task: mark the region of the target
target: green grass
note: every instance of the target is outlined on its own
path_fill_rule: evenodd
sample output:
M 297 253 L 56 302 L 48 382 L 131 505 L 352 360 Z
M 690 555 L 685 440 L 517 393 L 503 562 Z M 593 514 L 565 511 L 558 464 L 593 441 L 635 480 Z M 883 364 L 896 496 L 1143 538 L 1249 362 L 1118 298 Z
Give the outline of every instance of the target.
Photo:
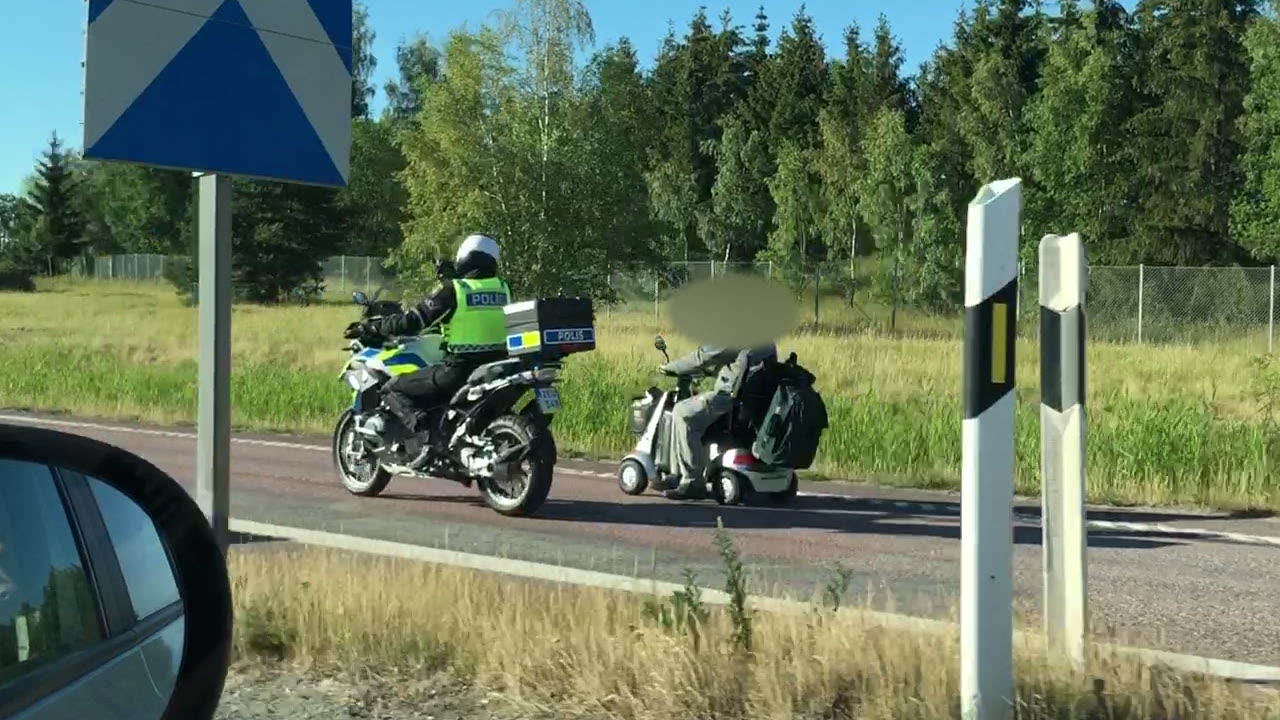
M 1266 398 L 1255 395 L 1268 376 L 1253 366 L 1252 338 L 1185 346 L 1142 346 L 1094 343 L 1089 347 L 1089 495 L 1094 502 L 1280 509 L 1280 483 L 1272 468 L 1280 432 L 1262 411 Z M 183 306 L 167 285 L 57 281 L 45 281 L 37 294 L 0 294 L 0 406 L 165 423 L 189 422 L 195 417 L 196 310 Z M 952 331 L 957 321 L 903 313 L 904 337 L 891 338 L 872 330 L 852 331 L 839 324 L 844 318 L 829 312 L 831 323 L 780 341 L 782 352 L 796 351 L 802 363 L 817 373 L 832 425 L 823 439 L 814 474 L 917 487 L 956 488 L 960 458 L 960 343 Z M 271 308 L 238 305 L 233 312 L 233 418 L 236 428 L 328 434 L 347 397 L 337 377 L 345 358 L 341 329 L 358 314 L 350 304 Z M 658 324 L 650 311 L 600 313 L 598 351 L 570 358 L 563 385 L 564 408 L 554 427 L 563 449 L 615 458 L 632 443 L 624 428 L 628 399 L 659 380 L 650 374 L 660 358 L 650 345 L 655 332 L 667 334 L 674 355 L 692 345 Z M 1019 492 L 1038 492 L 1039 408 L 1037 347 L 1025 339 L 1019 343 L 1017 437 Z

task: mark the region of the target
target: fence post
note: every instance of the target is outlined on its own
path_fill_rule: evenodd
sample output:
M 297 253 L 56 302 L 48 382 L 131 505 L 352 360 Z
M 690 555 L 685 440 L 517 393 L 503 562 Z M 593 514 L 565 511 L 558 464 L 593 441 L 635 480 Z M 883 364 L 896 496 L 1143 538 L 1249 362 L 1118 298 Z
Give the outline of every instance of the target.
M 1273 353 L 1274 331 L 1275 290 L 1276 267 L 1273 264 L 1270 268 L 1269 318 L 1268 323 L 1268 353 Z
M 1138 299 L 1137 342 L 1142 344 L 1143 315 L 1144 305 L 1144 287 L 1145 265 L 1140 263 L 1139 268 Z
M 654 315 L 655 323 L 659 323 L 659 290 L 660 276 L 655 275 L 654 288 Z
M 820 291 L 821 281 L 821 267 L 818 265 L 815 269 L 814 305 L 814 319 L 815 329 L 819 322 Z
M 1078 232 L 1067 236 L 1047 235 L 1040 242 L 1039 285 L 1040 302 L 1041 444 L 1044 613 L 1045 629 L 1051 652 L 1082 670 L 1085 666 L 1088 635 L 1085 490 L 1086 380 L 1085 324 L 1086 308 L 1085 252 Z
M 961 539 L 961 647 L 960 704 L 963 720 L 1007 720 L 1012 716 L 1014 696 L 1013 653 L 1013 528 L 1010 507 L 1013 500 L 1015 460 L 1015 354 L 1017 315 L 1011 312 L 1017 296 L 1021 193 L 1021 179 L 1013 178 L 984 185 L 968 206 L 964 291 L 965 317 L 963 380 Z

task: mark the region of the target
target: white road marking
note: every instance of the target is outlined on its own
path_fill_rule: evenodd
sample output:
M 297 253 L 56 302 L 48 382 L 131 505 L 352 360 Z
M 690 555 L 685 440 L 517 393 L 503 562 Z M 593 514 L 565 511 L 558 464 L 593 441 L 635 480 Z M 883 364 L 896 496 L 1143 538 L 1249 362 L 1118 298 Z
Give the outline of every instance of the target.
M 1185 528 L 1167 524 L 1090 520 L 1086 526 L 1092 530 L 1145 534 L 1174 535 L 1186 539 L 1209 540 L 1280 548 L 1280 537 L 1247 534 L 1201 528 Z M 196 433 L 138 428 L 80 421 L 70 421 L 0 413 L 0 422 L 50 426 L 192 440 L 196 439 Z M 799 492 L 800 497 L 844 500 L 853 503 L 890 506 L 896 511 L 906 514 L 927 513 L 959 517 L 957 506 L 936 503 L 867 499 L 833 493 Z M 232 436 L 231 443 L 241 445 L 325 452 L 331 451 L 328 446 L 238 437 Z M 563 467 L 558 467 L 556 472 L 568 475 L 613 480 L 614 474 Z M 1037 527 L 1041 524 L 1040 517 L 1014 512 L 1014 519 Z M 772 509 L 786 513 L 786 507 Z

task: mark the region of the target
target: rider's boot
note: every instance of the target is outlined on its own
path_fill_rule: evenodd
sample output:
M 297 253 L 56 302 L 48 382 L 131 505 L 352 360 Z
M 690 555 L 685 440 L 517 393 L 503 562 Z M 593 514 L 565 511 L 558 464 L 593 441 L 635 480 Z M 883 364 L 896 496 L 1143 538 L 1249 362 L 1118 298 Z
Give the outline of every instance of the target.
M 415 470 L 421 470 L 426 467 L 433 455 L 439 456 L 444 454 L 446 450 L 446 441 L 443 426 L 444 415 L 442 411 L 435 413 L 416 411 L 416 427 L 419 435 L 426 435 L 422 439 L 422 447 L 417 456 L 409 463 L 409 467 Z M 471 487 L 471 479 L 464 475 L 460 478 L 453 478 L 466 487 Z
M 701 482 L 682 480 L 676 487 L 662 492 L 665 498 L 677 500 L 695 500 L 704 499 L 707 497 L 705 480 Z

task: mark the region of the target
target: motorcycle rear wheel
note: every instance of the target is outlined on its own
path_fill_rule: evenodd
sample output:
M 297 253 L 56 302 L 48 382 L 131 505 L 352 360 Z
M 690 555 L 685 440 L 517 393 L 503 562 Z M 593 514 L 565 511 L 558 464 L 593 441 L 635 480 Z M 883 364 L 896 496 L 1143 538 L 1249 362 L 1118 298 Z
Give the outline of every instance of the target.
M 536 512 L 548 497 L 553 480 L 555 454 L 548 430 L 539 427 L 527 417 L 509 413 L 494 420 L 485 431 L 485 436 L 492 441 L 495 455 L 500 455 L 506 449 L 522 445 L 528 448 L 521 459 L 508 464 L 508 477 L 504 482 L 494 478 L 483 478 L 478 487 L 487 504 L 498 513 L 508 516 L 528 516 Z
M 379 495 L 386 487 L 392 479 L 392 474 L 383 468 L 376 458 L 369 458 L 368 455 L 358 456 L 353 450 L 354 444 L 363 442 L 356 434 L 355 421 L 352 411 L 348 408 L 340 417 L 333 434 L 332 455 L 333 463 L 345 488 L 354 495 L 370 497 Z

